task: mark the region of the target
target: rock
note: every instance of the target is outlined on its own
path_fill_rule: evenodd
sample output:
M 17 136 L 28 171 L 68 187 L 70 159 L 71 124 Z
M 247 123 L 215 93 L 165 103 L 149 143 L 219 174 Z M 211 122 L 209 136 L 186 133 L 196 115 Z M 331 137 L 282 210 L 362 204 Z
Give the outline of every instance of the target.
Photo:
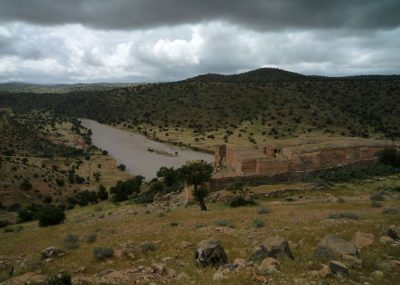
M 44 249 L 41 254 L 41 259 L 43 260 L 51 258 L 58 257 L 65 255 L 65 251 L 58 249 L 54 247 L 49 247 L 45 249 Z
M 278 262 L 275 258 L 269 257 L 268 257 L 264 259 L 258 268 L 258 273 L 264 275 L 273 273 L 278 272 L 279 260 Z
M 394 243 L 395 241 L 394 239 L 389 236 L 382 236 L 379 240 L 381 243 L 390 244 Z
M 47 284 L 48 278 L 47 276 L 40 273 L 32 272 L 28 272 L 24 274 L 13 278 L 7 281 L 6 285 L 25 285 L 32 284 L 39 285 L 43 285 Z
M 319 270 L 314 270 L 309 272 L 309 276 L 310 275 L 314 277 L 320 278 L 324 278 L 328 277 L 331 273 L 330 267 L 324 264 L 321 264 L 321 267 L 323 267 Z
M 286 255 L 288 257 L 294 260 L 288 241 L 284 238 L 277 235 L 269 237 L 263 241 L 260 247 L 263 252 L 265 252 L 266 256 L 276 258 L 278 258 Z
M 98 284 L 97 278 L 93 276 L 92 277 L 86 276 L 75 276 L 74 278 L 73 276 L 71 281 L 73 285 L 94 285 Z
M 185 249 L 194 247 L 194 243 L 189 242 L 185 241 L 183 241 L 179 244 L 179 248 L 181 249 Z
M 222 245 L 220 241 L 216 240 L 203 240 L 198 244 L 197 249 L 195 253 L 195 258 L 199 266 L 204 267 L 210 265 L 214 267 L 218 267 L 223 264 L 227 264 L 227 256 Z
M 373 234 L 367 233 L 363 233 L 359 231 L 357 231 L 354 235 L 352 240 L 355 245 L 358 248 L 356 249 L 360 249 L 368 247 L 374 243 L 375 237 Z
M 332 273 L 337 275 L 341 275 L 348 274 L 348 269 L 345 264 L 342 263 L 338 261 L 332 260 L 329 263 L 329 268 Z
M 186 273 L 182 272 L 183 273 L 179 273 L 177 276 L 177 280 L 182 281 L 189 281 L 190 279 L 188 275 Z
M 348 262 L 349 263 L 350 263 L 352 268 L 359 269 L 362 267 L 362 260 L 354 256 L 348 255 L 342 255 L 342 258 Z
M 385 274 L 381 271 L 375 270 L 377 271 L 372 272 L 371 275 L 375 280 L 379 280 L 383 279 L 384 275 Z
M 228 277 L 221 272 L 220 271 L 216 271 L 213 275 L 213 280 L 215 281 L 219 281 L 228 279 Z
M 234 262 L 232 263 L 234 264 L 236 268 L 241 269 L 246 267 L 250 265 L 251 264 L 253 263 L 251 262 L 249 262 L 242 258 L 235 258 Z
M 355 245 L 351 242 L 345 240 L 333 235 L 328 235 L 321 239 L 318 244 L 314 252 L 314 257 L 322 259 L 331 259 L 339 257 L 343 255 L 358 256 L 358 251 Z
M 388 229 L 386 234 L 394 240 L 400 240 L 400 226 L 391 225 Z

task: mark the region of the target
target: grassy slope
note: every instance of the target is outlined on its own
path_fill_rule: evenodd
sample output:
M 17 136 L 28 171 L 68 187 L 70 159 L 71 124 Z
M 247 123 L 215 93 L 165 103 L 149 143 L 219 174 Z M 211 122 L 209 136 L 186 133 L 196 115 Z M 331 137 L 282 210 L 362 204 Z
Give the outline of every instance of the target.
M 379 269 L 385 273 L 384 278 L 378 284 L 394 284 L 400 277 L 400 271 L 383 266 L 388 261 L 385 255 L 400 257 L 399 248 L 393 248 L 382 244 L 377 241 L 389 225 L 399 221 L 400 215 L 382 215 L 382 208 L 372 208 L 368 197 L 380 187 L 399 186 L 399 175 L 384 179 L 364 181 L 338 185 L 328 190 L 317 192 L 308 191 L 295 196 L 297 202 L 285 202 L 283 198 L 272 200 L 260 200 L 258 204 L 269 206 L 271 213 L 264 215 L 257 214 L 255 206 L 232 209 L 220 204 L 209 204 L 210 211 L 206 212 L 199 211 L 198 207 L 179 208 L 166 212 L 164 217 L 159 215 L 159 209 L 127 204 L 116 207 L 108 202 L 99 205 L 80 208 L 67 212 L 67 220 L 65 224 L 46 228 L 39 228 L 36 222 L 23 224 L 23 231 L 16 233 L 0 233 L 0 254 L 14 258 L 23 254 L 34 260 L 38 258 L 41 250 L 49 246 L 63 247 L 63 238 L 69 233 L 78 234 L 81 238 L 91 233 L 97 233 L 98 239 L 95 243 L 89 245 L 82 242 L 80 249 L 70 250 L 66 256 L 42 265 L 42 270 L 48 274 L 54 274 L 64 269 L 72 272 L 83 266 L 87 267 L 87 272 L 83 275 L 91 275 L 106 268 L 119 269 L 130 268 L 140 265 L 149 265 L 153 262 L 160 262 L 163 257 L 174 257 L 167 266 L 181 272 L 186 272 L 196 284 L 252 284 L 251 279 L 252 273 L 244 271 L 230 275 L 230 279 L 221 283 L 212 281 L 213 270 L 209 269 L 202 271 L 197 270 L 193 261 L 193 253 L 191 249 L 182 250 L 177 247 L 181 241 L 197 242 L 210 237 L 216 238 L 222 241 L 231 263 L 237 257 L 248 258 L 253 247 L 267 236 L 277 234 L 284 236 L 290 241 L 295 261 L 286 260 L 281 263 L 280 274 L 273 275 L 274 284 L 294 284 L 294 279 L 299 279 L 302 285 L 313 279 L 302 274 L 310 270 L 313 264 L 320 263 L 312 258 L 313 250 L 320 239 L 327 234 L 336 234 L 349 240 L 356 231 L 369 232 L 375 235 L 376 241 L 373 246 L 362 251 L 363 266 L 360 271 L 352 270 L 349 278 L 357 280 L 360 275 L 367 276 L 373 271 Z M 113 258 L 111 262 L 97 262 L 91 253 L 94 247 L 103 246 L 117 248 L 119 244 L 128 240 L 136 242 L 162 240 L 154 253 L 139 253 L 135 261 L 124 258 Z M 326 221 L 327 215 L 349 210 L 361 216 L 360 220 L 346 220 Z M 236 225 L 234 229 L 217 230 L 212 222 L 223 219 L 230 220 Z M 326 203 L 327 192 L 345 198 L 345 203 Z M 262 218 L 267 223 L 264 228 L 254 229 L 251 222 L 256 218 Z M 388 198 L 382 203 L 386 207 L 400 207 L 398 199 Z M 343 284 L 341 279 L 330 279 L 329 284 Z M 170 226 L 171 222 L 179 222 L 178 228 Z M 199 224 L 207 225 L 198 229 Z

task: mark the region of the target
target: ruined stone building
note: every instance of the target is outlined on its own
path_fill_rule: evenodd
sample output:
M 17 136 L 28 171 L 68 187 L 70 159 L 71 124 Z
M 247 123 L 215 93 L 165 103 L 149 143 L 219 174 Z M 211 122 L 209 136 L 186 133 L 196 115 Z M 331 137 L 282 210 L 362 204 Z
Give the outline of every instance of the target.
M 215 163 L 218 170 L 226 176 L 242 176 L 259 175 L 270 176 L 283 173 L 301 171 L 305 171 L 344 166 L 350 164 L 377 159 L 377 153 L 388 147 L 400 148 L 400 144 L 389 141 L 376 140 L 356 138 L 302 138 L 300 139 L 275 141 L 270 143 L 262 144 L 255 146 L 234 146 L 220 145 L 216 147 L 215 156 Z

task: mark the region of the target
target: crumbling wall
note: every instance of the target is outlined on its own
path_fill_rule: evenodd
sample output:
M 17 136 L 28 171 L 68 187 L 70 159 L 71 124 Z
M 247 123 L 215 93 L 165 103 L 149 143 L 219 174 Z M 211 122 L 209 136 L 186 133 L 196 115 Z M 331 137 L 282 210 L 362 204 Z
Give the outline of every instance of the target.
M 277 160 L 258 160 L 257 162 L 257 166 L 256 173 L 260 175 L 273 175 L 281 173 L 284 173 L 289 171 L 289 161 L 285 160 L 281 161 Z

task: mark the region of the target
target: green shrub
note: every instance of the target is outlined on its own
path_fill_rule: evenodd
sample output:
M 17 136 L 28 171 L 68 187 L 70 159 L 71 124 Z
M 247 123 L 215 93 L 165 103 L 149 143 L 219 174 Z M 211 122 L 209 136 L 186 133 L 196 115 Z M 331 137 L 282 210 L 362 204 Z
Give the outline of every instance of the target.
M 179 223 L 175 221 L 174 221 L 170 223 L 170 226 L 175 227 L 179 226 Z
M 94 243 L 97 239 L 97 235 L 96 233 L 92 233 L 85 237 L 85 242 L 88 243 Z
M 393 148 L 387 148 L 385 149 L 379 153 L 379 161 L 384 164 L 389 165 L 396 168 L 400 168 L 400 152 Z
M 253 222 L 254 227 L 256 228 L 260 228 L 265 226 L 265 224 L 264 220 L 259 219 L 255 219 Z
M 399 210 L 395 208 L 385 208 L 382 210 L 382 214 L 395 215 L 399 214 Z
M 9 221 L 5 220 L 0 220 L 0 228 L 3 228 L 9 226 L 7 225 L 11 225 L 11 223 Z
M 65 214 L 63 210 L 60 208 L 51 205 L 47 205 L 43 207 L 38 211 L 37 215 L 39 222 L 39 226 L 43 227 L 47 227 L 47 226 L 59 224 L 64 222 L 65 218 Z
M 102 247 L 98 247 L 93 250 L 93 253 L 96 259 L 99 260 L 105 260 L 113 257 L 114 255 L 114 251 L 112 248 Z
M 266 214 L 270 213 L 270 212 L 269 208 L 265 206 L 260 206 L 262 207 L 258 207 L 257 210 L 257 214 Z
M 220 226 L 233 228 L 235 227 L 233 222 L 226 220 L 217 220 L 212 223 L 216 226 Z
M 384 201 L 385 199 L 384 195 L 383 195 L 379 193 L 376 193 L 370 196 L 370 198 L 371 201 Z
M 236 196 L 230 201 L 229 206 L 235 208 L 235 207 L 248 206 L 252 206 L 256 205 L 256 202 L 254 200 L 250 199 L 246 199 L 241 196 Z
M 328 219 L 348 219 L 357 220 L 361 217 L 355 213 L 349 212 L 341 212 L 343 213 L 338 213 L 332 214 L 328 216 Z
M 151 242 L 146 242 L 142 244 L 141 247 L 142 251 L 144 252 L 155 251 L 156 247 L 155 243 Z
M 79 236 L 74 234 L 69 234 L 65 237 L 64 241 L 64 245 L 65 249 L 74 249 L 79 248 L 80 244 L 79 243 Z
M 371 201 L 371 206 L 374 208 L 378 208 L 382 207 L 382 204 L 380 202 L 376 201 Z

